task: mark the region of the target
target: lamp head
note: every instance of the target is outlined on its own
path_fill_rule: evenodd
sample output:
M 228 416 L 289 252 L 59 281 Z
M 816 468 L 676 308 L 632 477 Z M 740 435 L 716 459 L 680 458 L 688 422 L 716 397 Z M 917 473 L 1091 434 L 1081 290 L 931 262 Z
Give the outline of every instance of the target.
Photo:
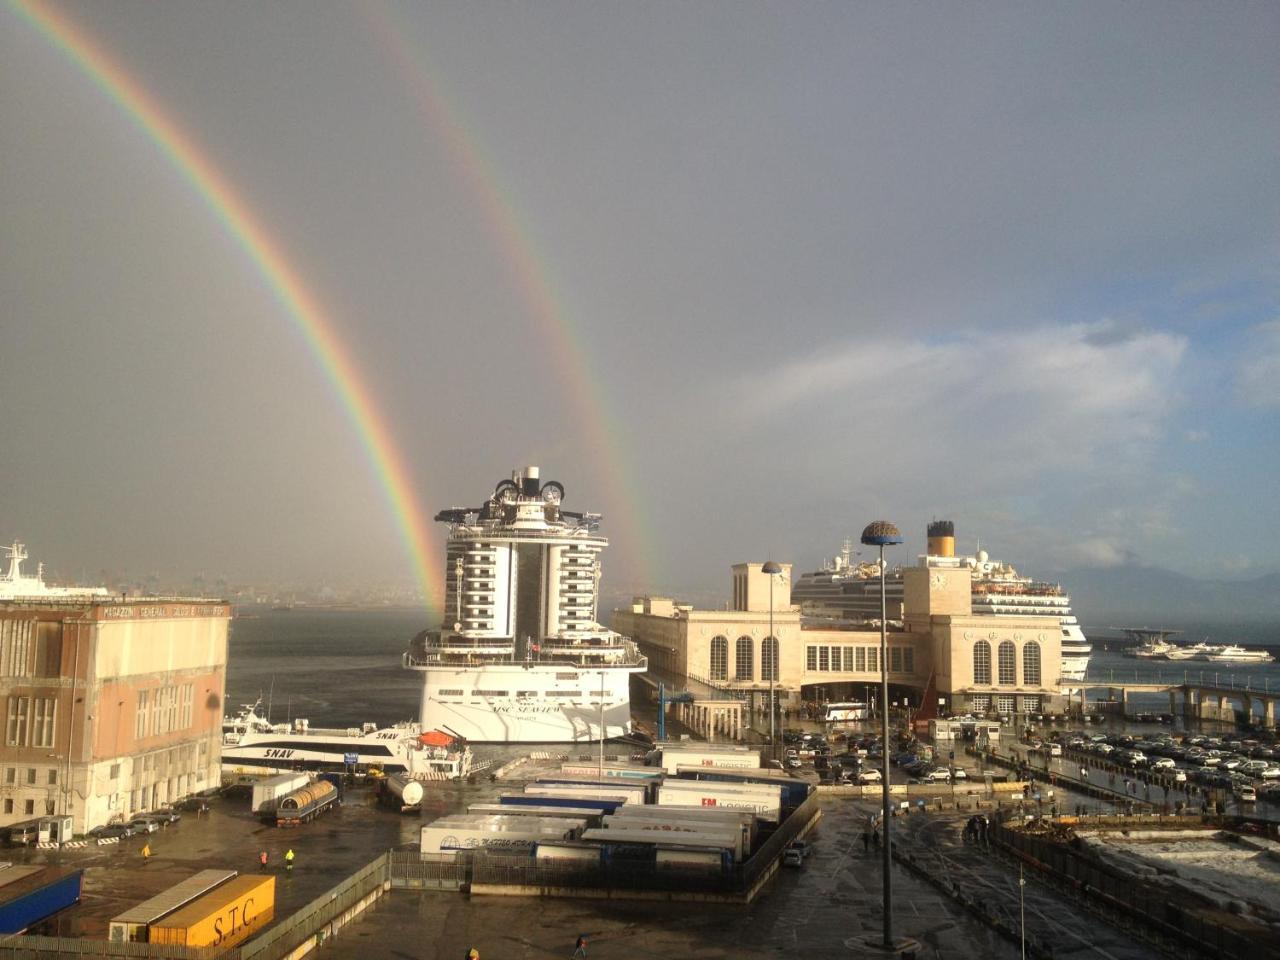
M 783 571 L 781 567 L 777 562 L 771 561 L 767 561 L 762 566 L 761 570 L 763 574 L 774 575 L 779 574 Z
M 865 545 L 881 546 L 900 544 L 904 541 L 899 529 L 890 521 L 874 521 L 865 528 L 861 535 L 860 542 Z

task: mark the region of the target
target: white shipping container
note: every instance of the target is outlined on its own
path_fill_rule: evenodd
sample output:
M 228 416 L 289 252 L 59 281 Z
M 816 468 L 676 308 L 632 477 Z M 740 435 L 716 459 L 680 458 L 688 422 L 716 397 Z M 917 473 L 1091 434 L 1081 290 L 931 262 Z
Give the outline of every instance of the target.
M 678 839 L 669 835 L 660 836 L 651 831 L 606 829 L 594 829 L 584 832 L 582 839 L 587 842 L 610 843 L 633 843 L 650 845 L 655 847 L 673 845 L 704 848 L 712 850 L 726 851 L 732 854 L 736 848 L 736 838 L 728 834 L 680 833 Z
M 251 804 L 251 812 L 256 813 L 275 809 L 280 799 L 292 792 L 311 783 L 311 776 L 305 772 L 295 772 L 276 775 L 256 782 L 253 786 Z
M 713 767 L 736 769 L 760 769 L 760 756 L 758 751 L 744 752 L 694 751 L 664 751 L 662 767 L 669 774 L 676 774 L 680 766 L 689 767 Z
M 546 834 L 537 831 L 527 833 L 478 831 L 449 827 L 424 826 L 421 832 L 420 847 L 421 853 L 437 853 L 452 854 L 461 851 L 481 849 L 508 850 L 514 852 L 528 852 L 533 843 L 550 837 Z
M 585 807 L 534 806 L 493 803 L 477 803 L 468 805 L 467 812 L 474 815 L 499 815 L 519 817 L 541 817 L 582 819 L 587 821 L 592 825 L 597 825 L 602 815 L 599 808 Z
M 631 835 L 638 832 L 655 834 L 655 842 L 681 843 L 684 834 L 698 834 L 710 837 L 723 837 L 726 843 L 731 846 L 736 860 L 741 860 L 746 850 L 743 832 L 739 824 L 718 825 L 705 822 L 683 821 L 673 819 L 664 821 L 653 820 L 606 818 L 603 825 L 606 830 Z
M 431 822 L 433 826 L 451 826 L 495 832 L 524 832 L 538 830 L 562 836 L 568 833 L 579 833 L 589 826 L 587 819 L 567 817 L 470 816 L 461 814 L 444 817 Z
M 760 748 L 744 744 L 725 742 L 714 742 L 691 740 L 681 741 L 661 741 L 654 746 L 659 750 L 669 750 L 673 752 L 703 752 L 740 753 L 751 752 L 759 755 Z
M 645 802 L 645 788 L 638 791 L 625 790 L 626 784 L 620 783 L 616 788 L 596 788 L 585 786 L 530 784 L 525 787 L 524 794 L 533 797 L 563 797 L 581 799 L 610 800 L 621 803 L 630 802 L 641 804 Z
M 743 831 L 747 850 L 753 849 L 759 822 L 754 811 L 722 807 L 682 806 L 671 804 L 661 806 L 655 805 L 642 806 L 626 805 L 619 808 L 612 816 L 617 822 L 677 820 L 695 822 L 703 822 L 716 825 L 732 825 Z
M 692 804 L 708 807 L 720 807 L 752 811 L 759 819 L 775 823 L 780 822 L 781 810 L 780 798 L 777 794 L 772 798 L 716 789 L 721 785 L 700 781 L 691 781 L 702 788 L 696 792 L 683 789 L 672 789 L 665 785 L 659 789 L 657 804 L 661 806 L 686 806 Z
M 637 765 L 611 765 L 607 764 L 602 767 L 596 764 L 562 762 L 560 770 L 562 774 L 578 776 L 601 777 L 605 779 L 634 779 L 640 781 L 655 779 L 662 775 L 660 768 Z

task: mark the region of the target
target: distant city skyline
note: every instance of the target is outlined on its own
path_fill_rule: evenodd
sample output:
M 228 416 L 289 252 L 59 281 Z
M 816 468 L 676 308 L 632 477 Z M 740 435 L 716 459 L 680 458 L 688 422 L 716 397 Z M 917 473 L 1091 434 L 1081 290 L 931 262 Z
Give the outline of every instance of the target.
M 295 0 L 259 5 L 16 2 L 0 9 L 0 199 L 4 350 L 0 351 L 0 543 L 20 538 L 51 571 L 160 571 L 177 583 L 214 570 L 229 583 L 416 584 L 438 594 L 444 531 L 429 519 L 442 507 L 477 504 L 514 468 L 534 463 L 567 487 L 566 506 L 604 513 L 606 583 L 686 597 L 726 594 L 730 563 L 771 558 L 810 570 L 873 519 L 893 519 L 907 536 L 892 562 L 913 562 L 930 518 L 954 519 L 962 551 L 977 544 L 1033 575 L 1133 564 L 1209 579 L 1247 579 L 1278 571 L 1280 424 L 1279 218 L 1280 6 L 1176 3 L 866 7 L 825 5 L 366 4 L 320 8 Z

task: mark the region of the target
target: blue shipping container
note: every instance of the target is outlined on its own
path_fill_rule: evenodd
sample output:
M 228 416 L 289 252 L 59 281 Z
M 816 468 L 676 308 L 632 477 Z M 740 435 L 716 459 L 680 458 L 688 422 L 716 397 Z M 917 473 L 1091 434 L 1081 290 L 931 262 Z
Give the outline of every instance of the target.
M 83 870 L 50 869 L 0 888 L 0 934 L 19 933 L 51 917 L 60 911 L 80 901 L 83 882 Z

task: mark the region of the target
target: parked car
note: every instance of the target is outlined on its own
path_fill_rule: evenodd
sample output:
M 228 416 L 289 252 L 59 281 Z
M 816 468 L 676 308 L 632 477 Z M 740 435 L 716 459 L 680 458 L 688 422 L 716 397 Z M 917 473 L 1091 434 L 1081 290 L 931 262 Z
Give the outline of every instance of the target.
M 1151 767 L 1154 769 L 1173 769 L 1177 766 L 1173 760 L 1166 757 L 1162 757 L 1151 762 Z
M 157 820 L 163 825 L 167 825 L 178 822 L 181 818 L 181 814 L 174 807 L 163 807 L 149 812 L 145 815 Z
M 123 823 L 114 823 L 94 827 L 88 832 L 87 836 L 94 839 L 125 838 L 133 836 L 135 831 L 131 825 Z
M 882 777 L 880 771 L 873 768 L 864 771 L 859 774 L 857 779 L 860 784 L 874 784 L 882 782 Z
M 969 774 L 964 768 L 956 767 L 953 772 L 953 779 L 957 781 L 969 779 Z
M 924 774 L 922 779 L 927 782 L 933 783 L 940 782 L 950 782 L 951 778 L 950 772 L 945 768 L 937 768 Z
M 802 761 L 796 756 L 787 756 L 786 763 L 787 767 L 793 769 L 799 769 L 802 765 Z
M 804 861 L 803 855 L 799 851 L 789 848 L 783 852 L 782 866 L 797 868 L 803 867 Z
M 138 816 L 129 821 L 128 826 L 132 828 L 135 833 L 151 833 L 160 830 L 163 825 L 160 821 L 151 816 Z
M 209 809 L 209 805 L 208 798 L 197 796 L 191 796 L 183 799 L 174 805 L 175 809 L 188 812 L 207 813 Z
M 1240 801 L 1246 803 L 1252 803 L 1257 801 L 1257 794 L 1255 789 L 1251 784 L 1245 783 L 1237 783 L 1233 789 L 1234 796 Z
M 788 849 L 797 850 L 802 856 L 807 858 L 812 852 L 812 844 L 802 840 L 797 840 L 790 844 Z

